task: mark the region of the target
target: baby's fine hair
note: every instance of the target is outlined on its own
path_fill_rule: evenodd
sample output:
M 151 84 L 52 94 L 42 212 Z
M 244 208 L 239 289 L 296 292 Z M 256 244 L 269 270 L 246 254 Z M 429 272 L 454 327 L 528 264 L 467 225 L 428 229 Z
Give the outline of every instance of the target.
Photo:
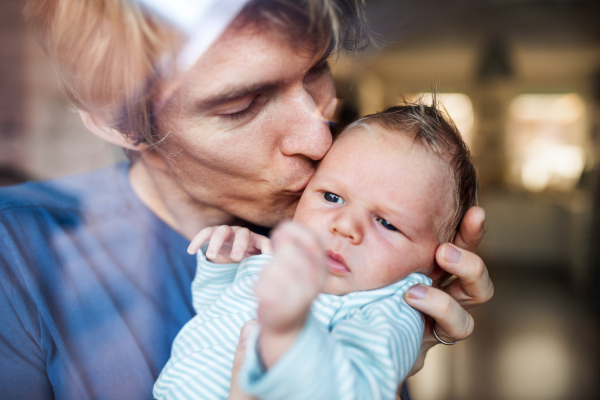
M 403 104 L 387 108 L 382 112 L 366 116 L 349 125 L 345 130 L 349 130 L 361 126 L 376 124 L 388 131 L 414 135 L 414 142 L 419 143 L 430 153 L 436 156 L 449 170 L 449 175 L 452 191 L 452 202 L 445 207 L 444 216 L 438 223 L 436 227 L 441 243 L 453 240 L 457 232 L 461 220 L 469 208 L 477 204 L 477 198 L 479 187 L 476 170 L 469 150 L 462 138 L 456 126 L 447 113 L 438 106 L 437 95 L 434 93 L 431 105 L 424 104 L 423 97 L 411 103 L 403 99 Z

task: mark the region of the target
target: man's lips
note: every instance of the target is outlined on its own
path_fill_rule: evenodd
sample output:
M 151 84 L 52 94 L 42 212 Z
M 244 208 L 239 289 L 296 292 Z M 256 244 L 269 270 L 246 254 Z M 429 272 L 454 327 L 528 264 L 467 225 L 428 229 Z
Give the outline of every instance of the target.
M 345 274 L 351 272 L 347 267 L 345 262 L 342 256 L 330 250 L 326 251 L 327 263 L 330 273 L 337 274 Z
M 306 166 L 306 169 L 303 171 L 299 170 L 295 175 L 299 180 L 292 184 L 287 188 L 286 192 L 294 194 L 301 194 L 308 185 L 315 172 L 315 168 L 314 165 Z
M 289 192 L 293 194 L 297 194 L 301 195 L 304 191 L 307 186 L 309 181 L 308 180 L 304 182 L 293 186 Z

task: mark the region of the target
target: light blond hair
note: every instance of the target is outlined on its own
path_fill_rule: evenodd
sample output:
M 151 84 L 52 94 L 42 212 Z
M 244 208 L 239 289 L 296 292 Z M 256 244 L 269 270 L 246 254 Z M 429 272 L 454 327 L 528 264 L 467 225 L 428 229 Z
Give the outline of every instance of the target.
M 148 15 L 135 1 L 123 0 L 28 0 L 24 12 L 25 18 L 34 31 L 44 50 L 52 61 L 65 92 L 77 108 L 98 116 L 105 123 L 121 132 L 136 144 L 143 142 L 153 145 L 161 139 L 155 128 L 153 106 L 162 77 L 158 68 L 166 56 L 175 54 L 183 42 L 183 38 L 167 26 Z M 237 22 L 243 24 L 265 22 L 287 34 L 292 43 L 299 37 L 318 43 L 330 43 L 330 50 L 343 48 L 353 50 L 365 47 L 369 41 L 364 26 L 362 7 L 363 0 L 251 0 L 242 11 Z

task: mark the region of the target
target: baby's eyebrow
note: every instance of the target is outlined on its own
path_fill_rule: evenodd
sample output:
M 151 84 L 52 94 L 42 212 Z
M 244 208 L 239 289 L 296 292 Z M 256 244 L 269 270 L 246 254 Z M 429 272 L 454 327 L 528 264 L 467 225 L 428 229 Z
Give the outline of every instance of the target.
M 379 211 L 382 215 L 381 217 L 386 219 L 407 237 L 410 241 L 414 242 L 415 234 L 422 228 L 411 223 L 410 217 L 407 217 L 405 212 L 404 214 L 401 210 L 395 210 L 391 208 L 387 207 L 381 207 Z

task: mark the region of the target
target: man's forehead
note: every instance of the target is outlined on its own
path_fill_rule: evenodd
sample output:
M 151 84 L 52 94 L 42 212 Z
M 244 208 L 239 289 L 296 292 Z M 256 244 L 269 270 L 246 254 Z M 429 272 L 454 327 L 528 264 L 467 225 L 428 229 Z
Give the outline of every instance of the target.
M 328 48 L 318 47 L 311 45 L 301 46 L 292 44 L 282 36 L 273 34 L 272 29 L 260 31 L 251 26 L 230 29 L 220 38 L 188 73 L 183 86 L 187 88 L 187 95 L 196 103 L 195 108 L 207 108 L 255 93 L 270 91 L 290 81 L 304 76 L 309 69 L 323 61 L 329 56 Z

